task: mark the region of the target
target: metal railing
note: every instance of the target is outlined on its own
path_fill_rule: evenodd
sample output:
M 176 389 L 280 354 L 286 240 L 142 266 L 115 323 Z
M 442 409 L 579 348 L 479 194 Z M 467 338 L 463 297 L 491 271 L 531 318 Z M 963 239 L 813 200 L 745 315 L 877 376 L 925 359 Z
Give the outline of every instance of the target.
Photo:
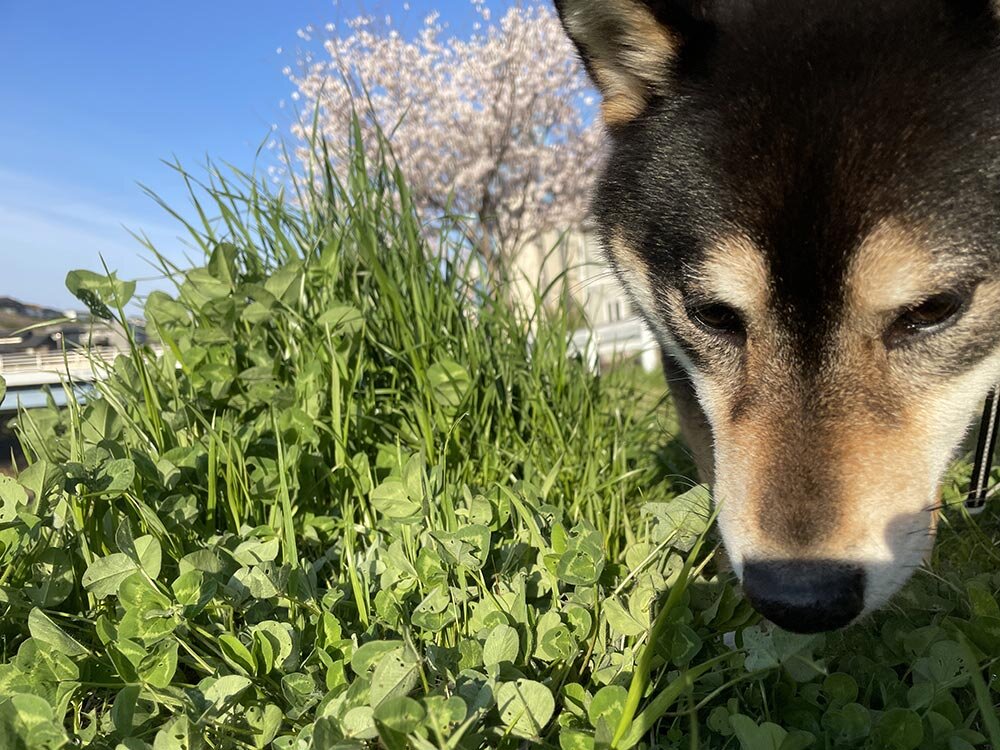
M 122 351 L 115 347 L 94 347 L 96 348 L 0 355 L 0 375 L 34 373 L 61 373 L 93 370 L 95 365 L 99 366 L 100 362 L 111 363 Z

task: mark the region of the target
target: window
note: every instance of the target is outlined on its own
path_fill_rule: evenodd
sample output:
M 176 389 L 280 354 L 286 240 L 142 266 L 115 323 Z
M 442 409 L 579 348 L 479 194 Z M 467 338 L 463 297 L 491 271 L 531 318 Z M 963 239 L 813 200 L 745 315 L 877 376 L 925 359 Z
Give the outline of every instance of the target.
M 614 301 L 607 304 L 607 317 L 609 322 L 618 322 L 622 320 L 622 305 L 620 301 Z

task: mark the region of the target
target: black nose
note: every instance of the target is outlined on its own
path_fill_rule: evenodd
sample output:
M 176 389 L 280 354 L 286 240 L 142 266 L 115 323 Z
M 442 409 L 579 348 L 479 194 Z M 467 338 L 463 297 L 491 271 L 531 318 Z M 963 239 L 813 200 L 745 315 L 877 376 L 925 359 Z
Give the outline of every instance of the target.
M 860 614 L 864 606 L 865 573 L 862 569 L 853 565 L 831 561 L 784 560 L 780 561 L 749 561 L 745 563 L 742 582 L 745 593 L 756 610 L 783 629 L 799 633 L 813 633 L 838 629 L 847 625 Z

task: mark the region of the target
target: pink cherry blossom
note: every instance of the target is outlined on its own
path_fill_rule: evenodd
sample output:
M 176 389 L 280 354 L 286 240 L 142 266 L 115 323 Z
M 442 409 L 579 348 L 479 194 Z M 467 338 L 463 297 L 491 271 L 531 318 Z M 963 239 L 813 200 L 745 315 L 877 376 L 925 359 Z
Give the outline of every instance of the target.
M 360 16 L 337 26 L 338 32 L 325 41 L 322 56 L 315 48 L 301 51 L 297 72 L 290 73 L 303 117 L 292 130 L 301 143 L 296 155 L 306 167 L 314 152 L 306 145 L 314 130 L 314 115 L 335 159 L 345 158 L 352 112 L 360 114 L 365 148 L 376 150 L 378 128 L 389 135 L 393 153 L 407 179 L 418 209 L 428 218 L 451 214 L 473 219 L 462 223 L 471 247 L 479 252 L 492 272 L 506 268 L 517 249 L 538 238 L 579 226 L 588 212 L 589 193 L 603 155 L 603 129 L 595 116 L 594 93 L 556 16 L 548 5 L 532 4 L 512 7 L 501 15 L 491 14 L 486 0 L 471 0 L 479 29 L 465 38 L 450 33 L 437 12 L 427 16 L 416 34 L 405 35 L 393 20 Z

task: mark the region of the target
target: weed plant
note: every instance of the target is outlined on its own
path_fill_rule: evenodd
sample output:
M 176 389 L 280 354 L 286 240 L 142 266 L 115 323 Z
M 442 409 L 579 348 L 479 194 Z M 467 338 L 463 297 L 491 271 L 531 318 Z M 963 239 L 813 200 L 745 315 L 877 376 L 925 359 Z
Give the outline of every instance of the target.
M 404 748 L 741 748 L 745 750 L 858 747 L 898 750 L 997 746 L 1000 636 L 995 520 L 973 525 L 958 512 L 947 515 L 934 563 L 885 611 L 842 634 L 801 638 L 759 623 L 716 558 L 706 490 L 691 485 L 692 467 L 675 441 L 670 407 L 626 366 L 598 376 L 570 348 L 567 315 L 524 310 L 473 274 L 448 227 L 423 225 L 388 154 L 369 164 L 359 149 L 350 164 L 306 175 L 287 191 L 270 189 L 253 175 L 212 169 L 205 185 L 177 166 L 191 190 L 191 219 L 171 210 L 200 258 L 193 269 L 176 268 L 146 243 L 175 289 L 143 299 L 146 318 L 164 351 L 138 345 L 106 369 L 95 396 L 78 406 L 22 412 L 15 423 L 29 462 L 17 477 L 0 480 L 0 747 L 12 750 L 83 747 L 126 750 Z M 114 274 L 71 273 L 67 285 L 100 317 L 123 320 L 136 288 Z M 969 469 L 963 462 L 949 479 L 945 497 L 954 501 Z

